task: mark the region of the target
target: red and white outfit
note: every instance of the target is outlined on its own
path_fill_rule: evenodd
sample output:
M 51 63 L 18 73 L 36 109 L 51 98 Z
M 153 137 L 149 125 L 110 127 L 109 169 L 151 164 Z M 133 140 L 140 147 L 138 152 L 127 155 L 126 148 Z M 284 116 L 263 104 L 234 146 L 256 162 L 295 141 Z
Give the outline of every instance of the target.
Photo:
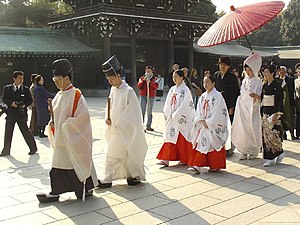
M 191 93 L 189 89 L 183 81 L 179 86 L 177 85 L 173 86 L 169 91 L 164 106 L 163 111 L 166 121 L 164 135 L 164 143 L 160 151 L 157 156 L 158 159 L 166 161 L 179 161 L 184 164 L 187 164 L 192 150 L 191 137 L 191 133 L 193 125 L 193 120 L 195 117 L 195 109 Z
M 214 87 L 209 93 L 207 91 L 200 96 L 197 108 L 196 117 L 194 120 L 194 125 L 192 133 L 192 143 L 194 148 L 193 153 L 189 160 L 188 165 L 196 167 L 194 168 L 207 166 L 215 170 L 222 169 L 226 169 L 226 158 L 225 145 L 229 135 L 230 125 L 230 121 L 225 101 L 220 92 L 219 93 Z M 208 128 L 204 128 L 203 121 L 207 124 Z

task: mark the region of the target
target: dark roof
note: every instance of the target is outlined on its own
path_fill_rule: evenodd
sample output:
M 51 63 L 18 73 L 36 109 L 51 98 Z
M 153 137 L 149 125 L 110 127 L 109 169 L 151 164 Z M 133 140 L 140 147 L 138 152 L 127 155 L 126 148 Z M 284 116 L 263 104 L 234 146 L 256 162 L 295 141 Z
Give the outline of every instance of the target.
M 149 8 L 145 7 L 130 7 L 119 5 L 108 4 L 102 3 L 97 3 L 99 4 L 88 7 L 83 7 L 82 9 L 76 10 L 72 13 L 68 13 L 60 15 L 55 16 L 49 24 L 49 25 L 53 25 L 66 22 L 71 22 L 77 20 L 83 20 L 92 17 L 105 16 L 120 17 L 135 19 L 147 19 L 157 21 L 164 21 L 169 23 L 173 23 L 175 22 L 179 23 L 198 24 L 196 25 L 210 26 L 212 22 L 209 22 L 207 17 L 202 15 L 195 15 L 188 13 L 175 12 Z
M 279 55 L 279 58 L 284 59 L 300 59 L 300 45 L 295 45 L 297 46 L 253 46 L 253 48 L 257 50 L 266 52 Z
M 193 46 L 195 52 L 213 55 L 219 55 L 233 57 L 247 57 L 251 54 L 251 50 L 238 44 L 237 43 L 236 41 L 233 41 L 210 47 L 199 47 L 195 42 Z M 276 53 L 272 53 L 261 51 L 254 50 L 254 52 L 258 54 L 262 57 L 272 57 L 278 54 Z
M 70 54 L 74 55 L 78 54 L 87 53 L 100 52 L 100 50 L 91 48 L 85 45 L 76 39 L 75 38 L 70 31 L 64 30 L 58 30 L 47 28 L 30 28 L 8 27 L 0 26 L 0 54 L 43 54 L 47 53 L 60 54 Z

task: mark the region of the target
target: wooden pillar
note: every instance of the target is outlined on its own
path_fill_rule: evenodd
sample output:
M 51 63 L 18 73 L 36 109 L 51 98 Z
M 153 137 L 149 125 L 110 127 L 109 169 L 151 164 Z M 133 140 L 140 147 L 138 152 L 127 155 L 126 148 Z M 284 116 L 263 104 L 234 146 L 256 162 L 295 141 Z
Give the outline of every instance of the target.
M 136 41 L 135 37 L 132 37 L 131 35 L 130 42 L 130 53 L 131 69 L 131 83 L 132 87 L 135 87 L 137 85 L 137 81 L 136 66 Z
M 193 42 L 192 38 L 189 42 L 189 46 L 188 44 L 189 48 L 189 66 L 190 72 L 194 66 L 194 57 L 193 46 Z
M 170 39 L 169 37 L 168 44 L 168 70 L 169 70 L 168 72 L 172 71 L 172 68 L 174 64 L 174 39 L 172 36 Z
M 106 60 L 110 58 L 111 56 L 111 47 L 110 38 L 108 37 L 104 37 L 104 59 Z

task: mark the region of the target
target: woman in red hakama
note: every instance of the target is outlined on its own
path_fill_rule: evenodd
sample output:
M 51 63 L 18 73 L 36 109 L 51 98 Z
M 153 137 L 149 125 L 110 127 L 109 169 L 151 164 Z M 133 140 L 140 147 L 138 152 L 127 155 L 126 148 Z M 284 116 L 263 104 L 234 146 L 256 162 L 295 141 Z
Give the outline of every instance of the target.
M 164 143 L 156 158 L 162 160 L 157 164 L 161 165 L 168 166 L 170 161 L 179 161 L 183 164 L 187 164 L 191 153 L 192 153 L 191 134 L 193 124 L 193 120 L 195 116 L 195 111 L 192 97 L 191 93 L 189 89 L 186 85 L 184 81 L 184 72 L 180 69 L 173 72 L 173 80 L 175 84 L 169 91 L 163 110 L 166 121 L 166 125 L 164 135 Z
M 226 168 L 226 152 L 224 147 L 229 135 L 230 122 L 225 102 L 221 94 L 215 88 L 215 78 L 210 75 L 204 78 L 204 85 L 206 92 L 201 95 L 198 104 L 192 134 L 192 141 L 194 148 L 189 158 L 188 165 L 191 166 L 188 170 L 199 173 L 201 167 L 209 167 L 211 172 Z

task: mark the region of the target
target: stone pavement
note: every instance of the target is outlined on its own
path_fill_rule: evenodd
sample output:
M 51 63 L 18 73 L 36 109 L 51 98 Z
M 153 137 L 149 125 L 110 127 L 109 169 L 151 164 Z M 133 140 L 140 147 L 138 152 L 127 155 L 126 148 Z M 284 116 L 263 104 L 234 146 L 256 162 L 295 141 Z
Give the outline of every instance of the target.
M 35 196 L 36 192 L 49 191 L 49 177 L 48 173 L 51 166 L 51 160 L 52 152 L 46 139 L 36 138 L 39 150 L 38 154 L 31 156 L 27 154 L 29 150 L 17 127 L 14 134 L 11 156 L 0 159 L 0 224 L 22 224 L 26 225 L 45 224 L 82 224 L 86 225 L 107 224 L 148 224 L 218 224 L 222 225 L 265 224 L 300 224 L 300 141 L 284 141 L 286 156 L 282 164 L 267 168 L 262 167 L 262 159 L 239 161 L 237 153 L 227 159 L 227 170 L 216 173 L 209 173 L 204 168 L 201 174 L 195 175 L 187 173 L 187 166 L 180 166 L 175 163 L 170 168 L 162 168 L 156 164 L 156 156 L 163 142 L 162 134 L 164 127 L 164 122 L 162 112 L 163 102 L 156 102 L 153 121 L 155 131 L 146 133 L 147 140 L 149 147 L 145 163 L 147 167 L 147 182 L 135 187 L 128 187 L 124 179 L 114 183 L 111 189 L 95 190 L 95 195 L 84 202 L 77 200 L 74 193 L 63 194 L 58 202 L 51 204 L 39 204 Z M 91 116 L 94 142 L 93 147 L 94 160 L 98 174 L 100 174 L 105 148 L 104 133 L 104 114 L 105 98 L 87 98 Z M 0 146 L 2 149 L 5 121 L 3 115 L 0 119 Z

